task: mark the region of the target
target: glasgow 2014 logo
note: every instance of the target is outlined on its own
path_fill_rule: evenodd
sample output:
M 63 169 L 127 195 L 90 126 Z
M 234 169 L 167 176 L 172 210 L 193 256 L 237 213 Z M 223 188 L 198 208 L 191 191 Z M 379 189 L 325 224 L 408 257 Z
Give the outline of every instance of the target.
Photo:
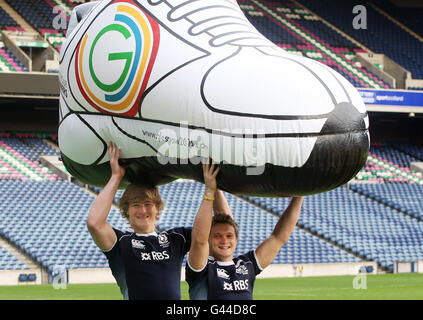
M 145 90 L 157 54 L 160 38 L 159 26 L 155 21 L 132 1 L 115 1 L 105 9 L 108 17 L 87 30 L 78 45 L 75 57 L 75 71 L 77 83 L 81 93 L 89 104 L 100 112 L 130 116 L 136 115 L 142 94 Z

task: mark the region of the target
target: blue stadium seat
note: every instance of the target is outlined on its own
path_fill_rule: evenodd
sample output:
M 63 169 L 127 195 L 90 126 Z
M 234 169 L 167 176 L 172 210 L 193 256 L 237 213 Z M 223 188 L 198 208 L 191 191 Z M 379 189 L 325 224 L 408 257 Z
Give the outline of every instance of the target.
M 28 281 L 28 275 L 26 274 L 19 274 L 18 279 L 19 282 L 24 282 Z

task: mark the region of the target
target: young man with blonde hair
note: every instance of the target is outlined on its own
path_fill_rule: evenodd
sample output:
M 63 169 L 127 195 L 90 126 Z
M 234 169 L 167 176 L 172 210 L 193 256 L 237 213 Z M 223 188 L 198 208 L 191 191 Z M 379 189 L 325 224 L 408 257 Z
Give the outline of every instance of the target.
M 180 284 L 182 263 L 185 255 L 189 250 L 191 242 L 191 228 L 179 227 L 157 233 L 156 225 L 164 205 L 157 187 L 148 186 L 140 184 L 132 184 L 127 187 L 119 202 L 119 207 L 122 215 L 128 222 L 132 229 L 125 232 L 114 228 L 106 221 L 121 181 L 126 171 L 125 167 L 119 164 L 120 151 L 114 143 L 109 143 L 108 152 L 110 157 L 111 177 L 92 205 L 87 220 L 87 227 L 95 243 L 106 255 L 112 272 L 125 299 L 136 300 L 142 299 L 155 300 L 179 300 L 181 296 Z M 226 210 L 226 204 L 220 202 L 222 192 L 217 190 L 214 208 L 219 211 Z
M 156 300 L 154 299 L 175 300 L 180 299 L 180 288 L 181 268 L 184 257 L 190 246 L 191 228 L 176 228 L 158 233 L 156 231 L 156 224 L 159 218 L 160 212 L 165 207 L 157 188 L 144 185 L 132 184 L 128 186 L 120 200 L 119 205 L 122 216 L 126 218 L 132 229 L 125 232 L 113 228 L 106 220 L 111 208 L 115 195 L 126 172 L 125 168 L 118 163 L 120 151 L 114 143 L 110 143 L 108 148 L 110 159 L 111 177 L 92 205 L 87 220 L 88 229 L 96 245 L 104 252 L 108 259 L 110 267 L 125 299 L 135 300 L 142 299 Z

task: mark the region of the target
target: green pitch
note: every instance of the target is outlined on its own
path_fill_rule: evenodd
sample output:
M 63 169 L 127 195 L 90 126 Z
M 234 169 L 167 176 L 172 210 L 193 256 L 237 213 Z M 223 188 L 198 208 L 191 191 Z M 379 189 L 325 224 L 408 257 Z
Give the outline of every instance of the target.
M 254 300 L 335 300 L 339 299 L 346 300 L 398 300 L 402 299 L 413 300 L 423 300 L 423 274 L 387 274 L 385 275 L 369 275 L 360 279 L 360 289 L 354 289 L 354 276 L 313 277 L 295 278 L 257 279 L 255 285 Z M 67 285 L 65 289 L 54 289 L 52 285 L 34 285 L 0 286 L 0 300 L 118 300 L 123 299 L 116 284 L 102 284 L 84 285 Z M 182 282 L 182 299 L 188 299 L 188 287 L 186 282 Z

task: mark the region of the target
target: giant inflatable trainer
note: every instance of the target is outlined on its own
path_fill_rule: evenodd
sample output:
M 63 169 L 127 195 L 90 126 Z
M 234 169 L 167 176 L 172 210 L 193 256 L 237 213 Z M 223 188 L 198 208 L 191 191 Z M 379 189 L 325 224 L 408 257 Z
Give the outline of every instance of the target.
M 114 141 L 121 150 L 122 160 L 129 165 L 121 188 L 130 182 L 145 181 L 154 184 L 165 184 L 180 177 L 202 181 L 201 157 L 210 157 L 222 167 L 218 177 L 218 187 L 232 193 L 257 196 L 285 196 L 314 194 L 335 188 L 352 179 L 365 163 L 369 147 L 368 118 L 364 104 L 357 90 L 337 72 L 319 62 L 287 53 L 262 36 L 246 19 L 235 0 L 105 0 L 79 6 L 73 11 L 66 40 L 61 49 L 60 68 L 60 113 L 59 144 L 64 165 L 72 175 L 91 185 L 104 186 L 110 177 L 110 171 L 107 147 L 109 141 Z

